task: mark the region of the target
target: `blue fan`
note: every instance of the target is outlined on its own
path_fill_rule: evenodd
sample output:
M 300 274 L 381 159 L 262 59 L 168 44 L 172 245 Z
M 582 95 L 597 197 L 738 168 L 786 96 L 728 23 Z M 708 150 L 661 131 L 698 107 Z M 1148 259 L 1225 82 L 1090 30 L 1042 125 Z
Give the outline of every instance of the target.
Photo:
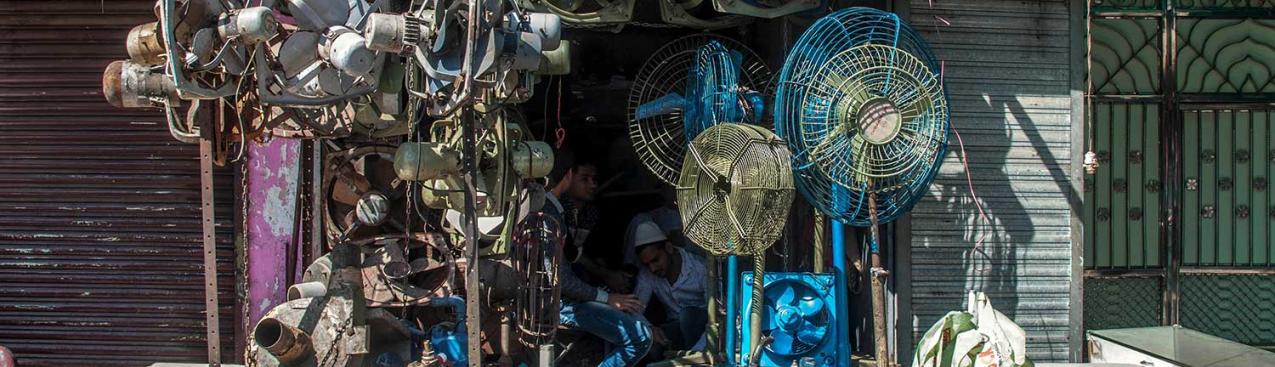
M 926 42 L 895 14 L 869 8 L 846 8 L 823 17 L 806 30 L 787 56 L 777 89 L 774 115 L 776 131 L 790 146 L 797 190 L 814 206 L 837 223 L 873 227 L 870 247 L 873 254 L 879 253 L 877 225 L 894 220 L 910 210 L 924 194 L 936 174 L 946 150 L 949 125 L 948 99 L 937 61 Z M 832 225 L 832 259 L 838 289 L 846 289 L 847 273 L 844 225 Z M 840 343 L 849 344 L 848 322 L 843 318 L 837 320 L 835 332 Z M 884 305 L 882 282 L 873 282 L 873 305 Z M 874 334 L 885 334 L 883 312 L 874 315 Z M 873 256 L 871 275 L 885 275 L 878 256 Z M 847 315 L 845 295 L 838 295 L 837 315 Z M 877 358 L 889 359 L 884 346 L 877 345 Z
M 793 47 L 782 70 L 776 96 L 775 126 L 777 133 L 787 141 L 794 155 L 794 168 L 799 190 L 807 200 L 833 219 L 856 226 L 867 226 L 873 223 L 871 213 L 876 213 L 876 223 L 889 222 L 910 210 L 924 194 L 936 173 L 946 150 L 949 125 L 948 100 L 936 60 L 925 41 L 895 14 L 868 8 L 848 8 L 820 19 L 808 29 Z
M 795 361 L 806 357 L 813 358 L 818 366 L 837 366 L 838 350 L 832 330 L 837 319 L 834 280 L 832 274 L 794 273 L 767 273 L 763 275 L 762 320 L 761 336 L 771 338 L 762 350 L 760 364 L 764 366 L 790 366 Z M 753 282 L 753 272 L 743 273 L 744 294 L 750 293 Z M 750 329 L 745 326 L 742 351 L 752 351 Z M 743 315 L 743 325 L 748 325 L 755 315 L 746 311 Z M 745 304 L 746 309 L 752 307 L 749 299 Z
M 697 35 L 676 40 L 657 51 L 646 63 L 636 79 L 630 97 L 630 135 L 641 160 L 658 177 L 671 184 L 676 184 L 685 154 L 686 145 L 707 128 L 720 123 L 760 123 L 763 118 L 765 94 L 769 92 L 770 72 L 756 55 L 736 42 L 721 37 Z

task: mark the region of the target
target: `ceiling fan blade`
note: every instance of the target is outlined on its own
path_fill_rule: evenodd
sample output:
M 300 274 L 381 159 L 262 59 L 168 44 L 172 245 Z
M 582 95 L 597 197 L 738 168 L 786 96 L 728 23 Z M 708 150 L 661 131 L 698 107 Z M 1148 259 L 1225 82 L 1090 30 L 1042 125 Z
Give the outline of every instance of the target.
M 808 321 L 804 322 L 802 328 L 797 333 L 797 339 L 803 343 L 814 346 L 819 344 L 826 335 L 827 330 L 827 326 L 816 326 Z
M 824 302 L 821 298 L 815 297 L 811 297 L 809 298 L 804 298 L 798 302 L 798 308 L 803 318 L 808 318 L 817 315 L 824 307 Z
M 770 345 L 771 350 L 779 354 L 790 355 L 794 350 L 795 337 L 788 332 L 781 329 L 778 329 L 771 333 L 770 335 L 773 339 Z

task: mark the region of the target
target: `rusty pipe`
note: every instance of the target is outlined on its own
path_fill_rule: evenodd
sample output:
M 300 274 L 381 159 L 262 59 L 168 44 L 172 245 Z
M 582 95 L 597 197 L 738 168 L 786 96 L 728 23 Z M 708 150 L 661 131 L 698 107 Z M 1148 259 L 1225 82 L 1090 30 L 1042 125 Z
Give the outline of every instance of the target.
M 282 364 L 291 365 L 301 362 L 313 355 L 314 351 L 309 335 L 303 331 L 293 326 L 284 324 L 275 318 L 268 317 L 262 319 L 254 330 L 254 339 L 257 344 L 279 360 Z

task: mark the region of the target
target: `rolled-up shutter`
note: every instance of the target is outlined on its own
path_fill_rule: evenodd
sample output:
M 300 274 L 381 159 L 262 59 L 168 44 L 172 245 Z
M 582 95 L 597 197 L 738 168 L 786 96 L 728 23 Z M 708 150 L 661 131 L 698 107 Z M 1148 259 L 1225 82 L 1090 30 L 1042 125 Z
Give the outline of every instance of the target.
M 144 365 L 160 361 L 206 361 L 205 345 L 198 148 L 171 139 L 158 111 L 114 109 L 101 96 L 101 72 L 110 61 L 126 58 L 124 40 L 131 26 L 155 20 L 150 10 L 155 1 L 63 1 L 0 1 L 0 344 L 12 349 L 20 366 L 75 366 Z M 219 272 L 223 350 L 233 351 L 234 257 L 232 235 L 233 175 L 226 169 L 218 174 Z

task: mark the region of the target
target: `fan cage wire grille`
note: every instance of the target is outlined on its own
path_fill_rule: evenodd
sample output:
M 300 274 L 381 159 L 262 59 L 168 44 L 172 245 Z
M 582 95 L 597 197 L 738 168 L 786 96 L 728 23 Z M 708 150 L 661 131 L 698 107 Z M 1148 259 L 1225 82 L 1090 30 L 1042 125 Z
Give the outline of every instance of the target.
M 515 304 L 520 342 L 529 347 L 534 347 L 551 342 L 554 338 L 559 322 L 560 289 L 557 285 L 559 264 L 561 260 L 561 246 L 564 240 L 560 224 L 554 217 L 541 213 L 532 213 L 517 225 L 514 234 L 514 245 L 511 261 L 516 273 L 523 278 Z
M 677 188 L 678 201 L 685 227 L 684 234 L 692 241 L 713 255 L 751 255 L 763 251 L 780 238 L 794 194 L 795 188 L 789 165 L 791 157 L 783 143 L 777 136 L 762 128 L 750 125 L 726 124 L 711 127 L 695 139 L 683 167 L 681 181 Z
M 796 185 L 803 196 L 831 218 L 851 225 L 866 226 L 871 224 L 866 200 L 869 193 L 877 193 L 879 223 L 889 222 L 908 211 L 924 193 L 946 151 L 949 117 L 947 93 L 937 72 L 939 66 L 927 43 L 914 31 L 894 14 L 867 8 L 847 8 L 820 19 L 807 30 L 793 47 L 780 74 L 774 114 L 776 131 L 785 138 L 793 152 Z M 849 116 L 849 106 L 833 107 L 834 100 L 825 96 L 846 93 L 829 85 L 828 75 L 838 71 L 832 78 L 847 77 L 845 68 L 856 67 L 851 56 L 868 56 L 872 59 L 889 61 L 886 67 L 870 68 L 863 73 L 874 71 L 882 75 L 876 82 L 897 85 L 897 78 L 908 84 L 909 74 L 917 85 L 932 88 L 928 94 L 893 93 L 908 100 L 925 97 L 932 101 L 928 109 L 908 112 L 916 116 L 902 125 L 915 129 L 918 124 L 933 125 L 926 130 L 938 134 L 923 142 L 930 146 L 892 159 L 911 158 L 916 161 L 910 165 L 887 164 L 879 168 L 856 160 L 865 160 L 856 155 L 837 155 L 815 156 L 829 150 L 830 144 L 819 147 L 819 142 L 834 141 L 844 137 L 826 138 L 833 132 L 844 135 L 858 128 L 845 122 L 855 120 L 858 116 Z M 819 126 L 806 126 L 819 117 L 835 118 Z M 899 63 L 908 63 L 912 73 L 899 72 Z M 877 149 L 876 156 L 892 154 L 888 143 L 887 148 Z M 846 79 L 839 79 L 836 86 L 847 87 Z M 932 154 L 924 159 L 916 159 L 922 152 Z M 910 167 L 906 174 L 898 174 L 901 167 Z M 849 51 L 863 45 L 876 45 L 883 48 L 866 47 Z M 845 153 L 846 146 L 834 147 Z M 884 54 L 886 48 L 898 49 Z M 817 132 L 829 132 L 821 137 Z M 882 175 L 892 171 L 897 175 Z
M 773 94 L 773 74 L 760 57 L 741 43 L 731 39 L 709 34 L 700 34 L 679 38 L 661 47 L 645 62 L 633 82 L 628 101 L 629 136 L 639 159 L 655 176 L 672 185 L 677 185 L 686 151 L 686 146 L 689 142 L 685 130 L 684 112 L 680 111 L 641 119 L 636 119 L 636 111 L 639 106 L 672 93 L 685 94 L 688 79 L 697 59 L 698 49 L 712 41 L 720 42 L 726 49 L 741 53 L 742 59 L 738 74 L 738 86 L 769 96 Z M 764 126 L 770 121 L 757 121 Z

